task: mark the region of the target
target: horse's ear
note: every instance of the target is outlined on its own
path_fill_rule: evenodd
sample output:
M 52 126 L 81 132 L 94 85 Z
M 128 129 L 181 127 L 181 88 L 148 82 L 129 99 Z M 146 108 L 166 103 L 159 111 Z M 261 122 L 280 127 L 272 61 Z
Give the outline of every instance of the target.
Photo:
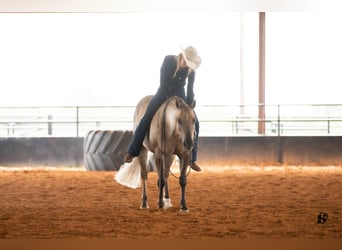
M 177 109 L 180 109 L 182 106 L 180 100 L 181 99 L 177 99 L 176 101 L 176 105 Z

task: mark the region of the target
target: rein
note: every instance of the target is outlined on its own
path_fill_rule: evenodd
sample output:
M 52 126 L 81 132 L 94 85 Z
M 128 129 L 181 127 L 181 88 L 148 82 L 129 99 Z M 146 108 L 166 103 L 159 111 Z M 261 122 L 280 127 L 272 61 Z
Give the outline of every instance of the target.
M 177 176 L 171 171 L 171 167 L 169 170 L 169 171 L 172 176 L 179 179 L 180 177 L 181 176 Z M 190 176 L 189 175 L 191 171 L 191 167 L 188 167 L 189 169 L 186 175 L 186 176 Z

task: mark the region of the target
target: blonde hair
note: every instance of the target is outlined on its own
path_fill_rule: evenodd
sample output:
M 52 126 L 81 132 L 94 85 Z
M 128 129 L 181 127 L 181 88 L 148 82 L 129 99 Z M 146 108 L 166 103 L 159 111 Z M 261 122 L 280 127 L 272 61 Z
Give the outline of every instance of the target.
M 176 73 L 179 71 L 180 67 L 180 62 L 183 57 L 182 53 L 180 53 L 177 57 L 176 55 L 177 66 L 175 71 L 173 75 L 173 77 L 176 77 Z M 189 66 L 188 69 L 188 77 L 192 71 L 192 70 Z

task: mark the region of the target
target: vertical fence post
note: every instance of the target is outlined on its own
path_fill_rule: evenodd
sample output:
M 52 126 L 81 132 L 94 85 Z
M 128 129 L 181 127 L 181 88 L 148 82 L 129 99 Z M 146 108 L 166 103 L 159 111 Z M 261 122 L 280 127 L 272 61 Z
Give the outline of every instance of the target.
M 283 161 L 282 153 L 281 136 L 281 130 L 280 132 L 281 127 L 280 122 L 281 122 L 280 117 L 280 106 L 278 103 L 277 108 L 278 106 L 277 117 L 277 122 L 278 126 L 277 131 L 278 129 L 277 138 L 277 159 L 278 163 L 282 163 Z
M 52 135 L 52 124 L 53 116 L 52 115 L 48 115 L 48 121 L 49 119 L 48 126 L 48 135 Z
M 76 137 L 79 137 L 79 106 L 76 106 Z
M 277 105 L 278 109 L 277 114 L 278 112 L 277 117 L 277 121 L 278 129 L 277 127 L 278 133 L 278 137 L 279 137 L 281 132 L 280 131 L 281 126 L 280 121 L 281 123 L 280 118 L 280 105 L 279 104 Z

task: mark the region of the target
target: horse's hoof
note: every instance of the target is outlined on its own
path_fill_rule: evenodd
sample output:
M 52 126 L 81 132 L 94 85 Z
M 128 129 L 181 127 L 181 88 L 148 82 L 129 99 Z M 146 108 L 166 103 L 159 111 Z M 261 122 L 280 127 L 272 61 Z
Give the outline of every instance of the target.
M 189 209 L 187 208 L 181 208 L 180 211 L 182 213 L 188 213 L 189 211 Z
M 144 205 L 142 205 L 141 204 L 140 209 L 148 209 L 149 208 L 148 204 Z
M 171 199 L 164 198 L 163 201 L 164 199 L 164 209 L 168 209 L 168 208 L 172 207 L 171 200 Z

